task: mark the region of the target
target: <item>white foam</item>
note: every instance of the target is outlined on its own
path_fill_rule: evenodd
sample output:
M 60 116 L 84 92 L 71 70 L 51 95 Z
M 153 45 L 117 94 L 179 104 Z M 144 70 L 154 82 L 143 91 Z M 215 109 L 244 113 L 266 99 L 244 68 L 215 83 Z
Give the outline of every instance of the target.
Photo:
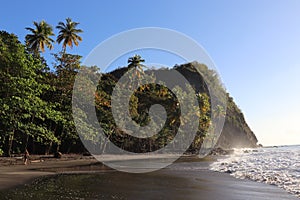
M 210 165 L 210 169 L 216 171 L 229 173 L 233 176 L 237 178 L 244 179 L 250 179 L 259 182 L 263 182 L 269 184 L 278 186 L 299 197 L 300 197 L 300 146 L 288 146 L 284 147 L 272 148 L 248 149 L 235 149 L 234 154 L 223 158 L 217 161 Z

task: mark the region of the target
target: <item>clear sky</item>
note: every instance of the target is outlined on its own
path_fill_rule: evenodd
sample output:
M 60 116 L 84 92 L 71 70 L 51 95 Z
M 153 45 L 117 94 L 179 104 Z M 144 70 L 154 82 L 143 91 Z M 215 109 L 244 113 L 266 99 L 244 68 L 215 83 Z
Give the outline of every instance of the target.
M 15 33 L 22 42 L 27 32 L 24 28 L 32 25 L 33 21 L 45 20 L 54 26 L 60 21 L 64 21 L 65 17 L 70 17 L 75 21 L 80 22 L 80 28 L 84 30 L 83 41 L 78 48 L 74 48 L 71 52 L 86 56 L 99 43 L 113 35 L 129 29 L 143 27 L 162 27 L 176 30 L 190 36 L 203 46 L 215 62 L 225 86 L 244 113 L 247 121 L 261 143 L 265 145 L 300 144 L 300 16 L 300 0 L 293 0 L 240 0 L 184 1 L 171 0 L 167 1 L 156 0 L 148 1 L 88 1 L 70 0 L 60 1 L 56 0 L 48 1 L 31 0 L 31 1 L 10 0 L 1 2 L 0 23 L 0 29 Z M 59 51 L 61 47 L 55 46 L 54 52 Z M 44 54 L 47 58 L 50 53 Z

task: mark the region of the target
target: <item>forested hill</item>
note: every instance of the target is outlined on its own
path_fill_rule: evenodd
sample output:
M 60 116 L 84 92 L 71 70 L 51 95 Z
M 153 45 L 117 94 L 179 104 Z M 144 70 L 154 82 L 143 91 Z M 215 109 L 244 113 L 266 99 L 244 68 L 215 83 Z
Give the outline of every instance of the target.
M 81 65 L 81 56 L 67 53 L 65 42 L 61 52 L 53 53 L 54 61 L 50 67 L 41 54 L 44 47 L 52 43 L 36 43 L 36 36 L 40 35 L 33 29 L 28 29 L 35 33 L 27 35 L 25 45 L 21 43 L 16 35 L 0 30 L 0 155 L 22 154 L 26 149 L 32 154 L 47 154 L 59 151 L 63 153 L 81 153 L 86 151 L 76 130 L 72 113 L 72 94 L 75 77 L 79 70 L 88 68 Z M 134 152 L 152 152 L 165 146 L 173 140 L 181 123 L 187 123 L 190 116 L 184 116 L 185 121 L 180 121 L 180 106 L 173 93 L 165 87 L 155 84 L 149 84 L 137 89 L 130 100 L 130 114 L 137 123 L 145 126 L 149 121 L 149 109 L 153 103 L 163 105 L 167 112 L 167 119 L 164 126 L 158 134 L 146 139 L 132 137 L 121 130 L 116 126 L 111 109 L 111 94 L 120 77 L 129 69 L 134 69 L 137 80 L 144 71 L 141 64 L 144 60 L 139 55 L 128 58 L 128 66 L 113 71 L 109 73 L 102 73 L 101 80 L 95 95 L 95 104 L 98 120 L 105 133 L 113 143 L 121 148 Z M 208 70 L 206 66 L 195 62 L 173 67 L 173 69 L 160 69 L 156 72 L 162 72 L 170 70 L 176 70 L 183 74 L 195 89 L 201 113 L 199 123 L 198 131 L 187 152 L 197 153 L 203 143 L 203 139 L 209 137 L 208 129 L 211 122 L 210 116 L 211 112 L 210 99 L 205 83 L 201 77 L 194 73 L 194 67 L 200 67 L 213 82 L 217 80 L 212 70 Z M 242 113 L 227 93 L 228 100 L 225 125 L 218 146 L 225 148 L 238 147 L 255 147 L 258 141 L 246 123 Z M 91 139 L 90 143 L 104 151 L 110 147 L 106 142 Z M 190 96 L 179 88 L 176 88 L 181 98 L 190 101 Z M 39 24 L 34 25 L 43 27 L 49 31 L 49 26 L 43 21 Z M 90 71 L 95 74 L 99 74 L 97 67 L 92 67 Z M 86 134 L 94 134 L 92 129 L 88 128 Z M 71 24 L 69 17 L 66 22 Z
M 229 93 L 226 93 L 227 100 L 225 120 L 224 126 L 216 147 L 220 147 L 225 149 L 238 148 L 243 147 L 241 148 L 251 147 L 249 148 L 257 147 L 257 143 L 258 141 L 255 135 L 245 120 L 243 112 L 240 110 Z M 208 90 L 206 89 L 204 80 L 200 76 L 196 76 L 196 74 L 190 72 L 190 69 L 194 67 L 200 67 L 200 64 L 194 62 L 194 63 L 187 64 L 177 67 L 177 70 L 180 71 L 199 92 L 207 92 Z M 206 76 L 214 76 L 211 74 L 207 73 Z M 205 66 L 202 66 L 202 69 L 205 68 Z
M 228 92 L 226 95 L 226 103 L 227 101 L 225 116 L 225 121 L 223 129 L 221 134 L 215 147 L 220 147 L 224 149 L 241 148 L 253 148 L 257 147 L 257 143 L 258 141 L 255 135 L 245 120 L 244 115 L 235 103 L 233 99 Z M 215 76 L 214 70 L 210 70 L 204 65 L 200 64 L 196 62 L 173 66 L 173 68 L 181 73 L 189 82 L 195 89 L 197 93 L 206 93 L 209 97 L 208 89 L 204 80 L 200 74 L 195 71 L 195 67 L 202 70 L 201 71 L 205 75 L 211 77 Z M 115 70 L 109 73 L 109 74 L 118 79 L 127 71 L 126 67 Z M 160 71 L 166 70 L 165 68 Z

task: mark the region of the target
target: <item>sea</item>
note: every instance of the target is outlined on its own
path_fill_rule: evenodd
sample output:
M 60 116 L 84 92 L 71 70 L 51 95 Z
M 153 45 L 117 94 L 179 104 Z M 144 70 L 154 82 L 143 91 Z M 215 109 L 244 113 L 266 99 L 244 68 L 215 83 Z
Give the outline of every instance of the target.
M 215 162 L 210 165 L 210 170 L 227 173 L 239 179 L 249 179 L 255 181 L 277 186 L 295 195 L 300 199 L 300 145 L 296 145 L 292 146 L 280 146 L 268 147 L 252 149 L 235 149 L 233 154 L 220 158 Z

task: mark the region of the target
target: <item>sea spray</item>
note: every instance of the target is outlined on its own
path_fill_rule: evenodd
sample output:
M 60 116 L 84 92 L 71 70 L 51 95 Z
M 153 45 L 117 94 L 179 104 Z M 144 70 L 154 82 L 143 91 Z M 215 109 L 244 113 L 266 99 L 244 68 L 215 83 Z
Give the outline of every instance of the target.
M 244 179 L 250 179 L 258 182 L 262 182 L 280 187 L 291 193 L 297 195 L 295 196 L 300 197 L 300 146 L 282 146 L 280 147 L 265 148 L 251 149 L 235 149 L 234 153 L 219 159 L 215 162 L 210 165 L 210 170 L 228 173 L 237 178 Z

